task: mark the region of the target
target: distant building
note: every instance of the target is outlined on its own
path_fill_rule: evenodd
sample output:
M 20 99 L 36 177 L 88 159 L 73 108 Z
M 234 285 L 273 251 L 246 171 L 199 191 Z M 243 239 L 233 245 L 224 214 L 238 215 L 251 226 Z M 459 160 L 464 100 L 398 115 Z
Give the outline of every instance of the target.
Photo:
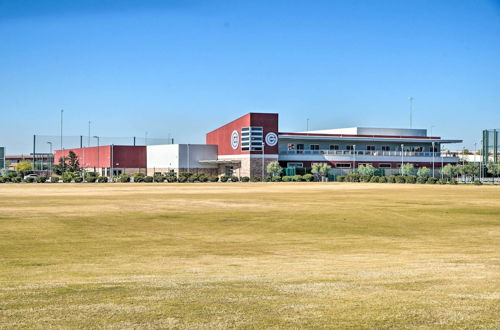
M 5 155 L 5 167 L 10 170 L 16 170 L 16 165 L 21 162 L 27 162 L 32 164 L 34 171 L 41 172 L 45 171 L 49 171 L 53 163 L 53 155 L 49 153 L 37 153 L 33 158 L 33 154 L 19 155 Z

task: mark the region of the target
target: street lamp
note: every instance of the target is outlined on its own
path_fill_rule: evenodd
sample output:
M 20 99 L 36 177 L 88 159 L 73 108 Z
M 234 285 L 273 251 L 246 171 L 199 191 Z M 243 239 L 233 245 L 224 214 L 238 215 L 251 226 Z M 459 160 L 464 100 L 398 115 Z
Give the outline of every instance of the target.
M 264 147 L 265 149 L 265 144 L 266 143 L 262 142 L 262 182 L 266 181 L 264 180 L 265 174 L 265 154 Z
M 52 144 L 53 146 L 52 142 L 51 143 L 50 141 L 46 143 L 49 144 L 49 151 L 50 149 L 49 155 L 50 153 L 49 158 L 50 156 L 49 161 L 49 170 L 52 176 L 52 163 L 53 159 L 52 152 Z
M 356 167 L 356 145 L 353 145 L 353 173 L 355 173 Z
M 433 141 L 432 144 L 432 176 L 435 177 L 435 141 Z
M 414 98 L 411 95 L 408 99 L 410 103 L 410 130 L 412 127 L 412 107 Z
M 99 136 L 93 136 L 97 141 L 97 168 L 99 168 L 101 172 L 101 176 L 102 174 L 102 169 L 100 167 L 100 140 Z
M 441 160 L 441 179 L 445 178 L 444 177 L 443 169 L 444 163 L 443 157 L 442 146 L 440 142 L 439 144 L 439 148 Z
M 402 175 L 403 173 L 404 157 L 404 144 L 401 144 L 401 171 L 400 169 L 401 173 Z

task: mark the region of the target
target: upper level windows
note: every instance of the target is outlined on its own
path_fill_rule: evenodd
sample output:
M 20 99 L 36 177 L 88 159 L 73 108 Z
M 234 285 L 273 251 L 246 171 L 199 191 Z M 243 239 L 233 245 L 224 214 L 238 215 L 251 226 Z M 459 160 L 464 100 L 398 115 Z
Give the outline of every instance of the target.
M 243 151 L 262 151 L 263 137 L 263 127 L 257 127 L 253 126 L 251 127 L 243 127 L 241 131 L 242 133 L 242 140 L 241 145 Z
M 366 150 L 371 151 L 375 151 L 375 146 L 373 145 L 368 145 L 366 148 Z
M 354 150 L 354 146 L 352 145 L 347 145 L 346 148 L 346 150 Z
M 390 151 L 391 150 L 390 146 L 383 146 L 381 147 L 382 151 Z
M 310 146 L 310 150 L 319 150 L 320 148 L 319 149 L 319 144 L 311 144 Z
M 330 145 L 329 148 L 329 150 L 339 150 L 339 145 Z

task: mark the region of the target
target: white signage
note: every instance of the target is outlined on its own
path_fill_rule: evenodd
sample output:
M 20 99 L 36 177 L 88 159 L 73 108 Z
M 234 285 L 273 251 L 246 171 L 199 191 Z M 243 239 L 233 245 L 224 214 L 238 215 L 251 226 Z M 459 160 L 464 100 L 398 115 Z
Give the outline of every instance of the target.
M 265 140 L 266 144 L 271 147 L 276 145 L 278 141 L 278 137 L 276 133 L 272 132 L 270 132 L 266 135 Z
M 232 148 L 236 150 L 239 146 L 239 135 L 238 131 L 234 130 L 232 133 L 231 138 L 231 144 Z

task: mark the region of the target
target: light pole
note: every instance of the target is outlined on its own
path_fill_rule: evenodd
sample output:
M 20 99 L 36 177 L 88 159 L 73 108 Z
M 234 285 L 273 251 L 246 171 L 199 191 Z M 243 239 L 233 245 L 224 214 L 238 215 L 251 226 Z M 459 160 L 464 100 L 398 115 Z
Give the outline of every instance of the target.
M 356 145 L 353 145 L 353 173 L 355 173 L 356 169 Z
M 265 149 L 265 144 L 266 143 L 262 142 L 262 182 L 266 181 L 264 180 L 265 176 L 265 162 L 264 157 L 265 159 L 265 154 L 264 147 Z
M 87 147 L 90 147 L 91 131 L 91 121 L 88 121 L 88 143 Z
M 403 172 L 404 158 L 404 144 L 401 144 L 401 169 L 400 171 L 402 176 Z
M 309 129 L 309 118 L 306 118 L 306 130 L 308 133 Z
M 410 104 L 410 128 L 412 128 L 412 107 L 414 98 L 411 95 L 408 99 Z
M 440 142 L 439 147 L 440 154 L 441 160 L 441 179 L 445 178 L 444 177 L 443 169 L 444 163 L 443 157 L 442 146 Z
M 187 144 L 187 170 L 188 174 L 190 170 L 190 146 L 191 145 Z
M 60 111 L 60 147 L 62 151 L 63 149 L 63 115 L 64 111 L 62 108 Z
M 145 132 L 145 146 L 147 146 L 147 144 L 148 132 Z
M 430 128 L 430 135 L 432 138 L 433 134 L 433 128 L 436 126 L 432 125 Z
M 97 169 L 98 167 L 101 172 L 101 176 L 102 174 L 102 169 L 100 167 L 100 143 L 99 138 L 100 140 L 99 136 L 93 136 L 97 141 Z
M 435 177 L 435 141 L 433 141 L 432 144 L 432 176 Z
M 51 174 L 52 176 L 52 163 L 53 159 L 52 152 L 52 144 L 53 146 L 52 142 L 51 143 L 50 141 L 46 143 L 49 144 L 49 152 L 50 156 L 49 154 L 50 159 L 49 164 L 49 171 Z

